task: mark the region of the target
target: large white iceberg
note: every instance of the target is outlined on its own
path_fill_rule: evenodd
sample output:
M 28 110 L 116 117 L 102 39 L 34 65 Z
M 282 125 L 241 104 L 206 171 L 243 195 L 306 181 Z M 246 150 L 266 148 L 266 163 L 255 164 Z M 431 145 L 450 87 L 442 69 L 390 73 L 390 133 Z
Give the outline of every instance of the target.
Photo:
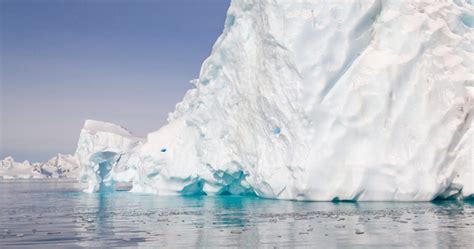
M 267 198 L 299 200 L 381 200 L 420 201 L 456 195 L 467 197 L 474 195 L 473 163 L 474 67 L 473 21 L 474 7 L 470 1 L 338 1 L 234 0 L 229 8 L 223 32 L 213 47 L 212 53 L 202 66 L 199 79 L 191 81 L 193 88 L 189 90 L 168 119 L 168 124 L 142 139 L 115 125 L 93 121 L 87 121 L 80 138 L 76 154 L 80 159 L 83 180 L 90 182 L 89 191 L 107 190 L 116 182 L 129 181 L 133 183 L 132 191 L 153 193 L 161 195 L 192 194 L 254 194 Z
M 84 171 L 92 189 L 99 190 L 101 182 L 133 181 L 133 191 L 150 192 L 162 195 L 179 194 L 254 194 L 268 198 L 303 200 L 426 200 L 458 194 L 469 196 L 473 194 L 473 146 L 472 123 L 474 87 L 473 5 L 467 1 L 418 2 L 414 1 L 266 1 L 233 1 L 228 11 L 224 31 L 215 44 L 211 55 L 203 64 L 199 79 L 192 81 L 193 89 L 189 90 L 169 118 L 169 123 L 143 140 L 124 132 L 107 132 L 90 136 L 85 125 L 77 153 L 82 155 L 83 146 L 89 148 L 82 161 Z M 105 172 L 98 169 L 100 163 L 109 165 Z

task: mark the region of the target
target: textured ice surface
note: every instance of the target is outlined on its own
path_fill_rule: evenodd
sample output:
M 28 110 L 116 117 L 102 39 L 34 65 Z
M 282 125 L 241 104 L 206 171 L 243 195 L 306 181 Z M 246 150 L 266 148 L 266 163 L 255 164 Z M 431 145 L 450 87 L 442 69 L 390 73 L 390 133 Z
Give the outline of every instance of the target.
M 137 169 L 129 166 L 125 163 L 134 150 L 144 140 L 135 136 L 127 130 L 119 126 L 113 124 L 91 120 L 87 120 L 80 134 L 78 145 L 75 155 L 79 158 L 79 162 L 81 166 L 81 180 L 89 183 L 88 192 L 111 189 L 112 191 L 114 182 L 129 182 L 136 176 Z
M 146 140 L 137 138 L 123 128 L 89 120 L 82 131 L 76 155 L 80 159 L 83 179 L 90 183 L 89 191 L 105 190 L 118 181 L 133 181 L 133 191 L 155 193 L 161 195 L 196 194 L 254 194 L 268 198 L 303 200 L 429 200 L 456 195 L 473 196 L 473 143 L 472 125 L 474 88 L 473 31 L 471 19 L 474 13 L 474 6 L 468 1 L 440 1 L 434 2 L 390 0 L 382 1 L 324 1 L 251 0 L 231 2 L 223 32 L 214 45 L 211 55 L 204 62 L 198 79 L 191 81 L 193 86 L 169 117 L 168 124 L 147 136 Z

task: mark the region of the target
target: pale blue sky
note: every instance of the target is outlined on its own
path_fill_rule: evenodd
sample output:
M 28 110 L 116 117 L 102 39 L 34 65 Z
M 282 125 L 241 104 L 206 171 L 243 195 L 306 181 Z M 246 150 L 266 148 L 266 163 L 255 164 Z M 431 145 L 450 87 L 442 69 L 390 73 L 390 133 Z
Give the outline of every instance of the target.
M 214 42 L 222 31 L 229 0 L 66 0 L 0 0 L 1 22 L 1 38 L 0 139 L 0 158 L 11 154 L 16 160 L 44 161 L 58 153 L 74 153 L 79 133 L 85 119 L 96 119 L 119 124 L 140 135 L 155 130 L 165 123 L 167 115 L 190 87 L 189 80 L 197 78 L 202 61 L 210 54 Z

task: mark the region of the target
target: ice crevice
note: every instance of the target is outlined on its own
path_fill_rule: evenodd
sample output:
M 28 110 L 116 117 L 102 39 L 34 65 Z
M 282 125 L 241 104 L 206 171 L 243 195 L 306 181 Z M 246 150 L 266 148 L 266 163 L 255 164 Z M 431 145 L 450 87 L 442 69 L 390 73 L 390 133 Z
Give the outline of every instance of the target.
M 359 57 L 369 46 L 371 44 L 373 36 L 372 37 L 372 32 L 374 28 L 374 24 L 376 21 L 382 10 L 381 0 L 376 0 L 373 4 L 369 9 L 365 15 L 363 15 L 351 31 L 348 33 L 350 41 L 350 45 L 349 53 L 345 56 L 345 60 L 342 64 L 333 74 L 329 76 L 328 81 L 321 93 L 321 101 L 324 101 L 325 96 L 328 95 L 332 88 L 336 85 L 339 80 Z M 335 49 L 330 44 L 329 49 Z

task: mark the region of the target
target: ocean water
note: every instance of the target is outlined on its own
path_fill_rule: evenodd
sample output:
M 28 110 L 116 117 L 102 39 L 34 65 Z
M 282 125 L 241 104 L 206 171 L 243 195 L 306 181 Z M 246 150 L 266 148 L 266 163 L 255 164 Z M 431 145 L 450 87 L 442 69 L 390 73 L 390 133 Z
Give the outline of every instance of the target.
M 390 248 L 474 248 L 474 203 L 468 202 L 461 203 L 452 201 L 412 203 L 374 202 L 361 203 L 349 202 L 304 202 L 265 200 L 254 197 L 237 197 L 231 196 L 209 197 L 204 196 L 184 197 L 165 197 L 124 192 L 97 194 L 82 193 L 80 184 L 68 181 L 45 180 L 12 181 L 2 180 L 0 184 L 0 248 L 49 248 L 53 247 L 70 248 L 94 247 L 111 248 L 115 247 L 172 248 L 239 248 Z

